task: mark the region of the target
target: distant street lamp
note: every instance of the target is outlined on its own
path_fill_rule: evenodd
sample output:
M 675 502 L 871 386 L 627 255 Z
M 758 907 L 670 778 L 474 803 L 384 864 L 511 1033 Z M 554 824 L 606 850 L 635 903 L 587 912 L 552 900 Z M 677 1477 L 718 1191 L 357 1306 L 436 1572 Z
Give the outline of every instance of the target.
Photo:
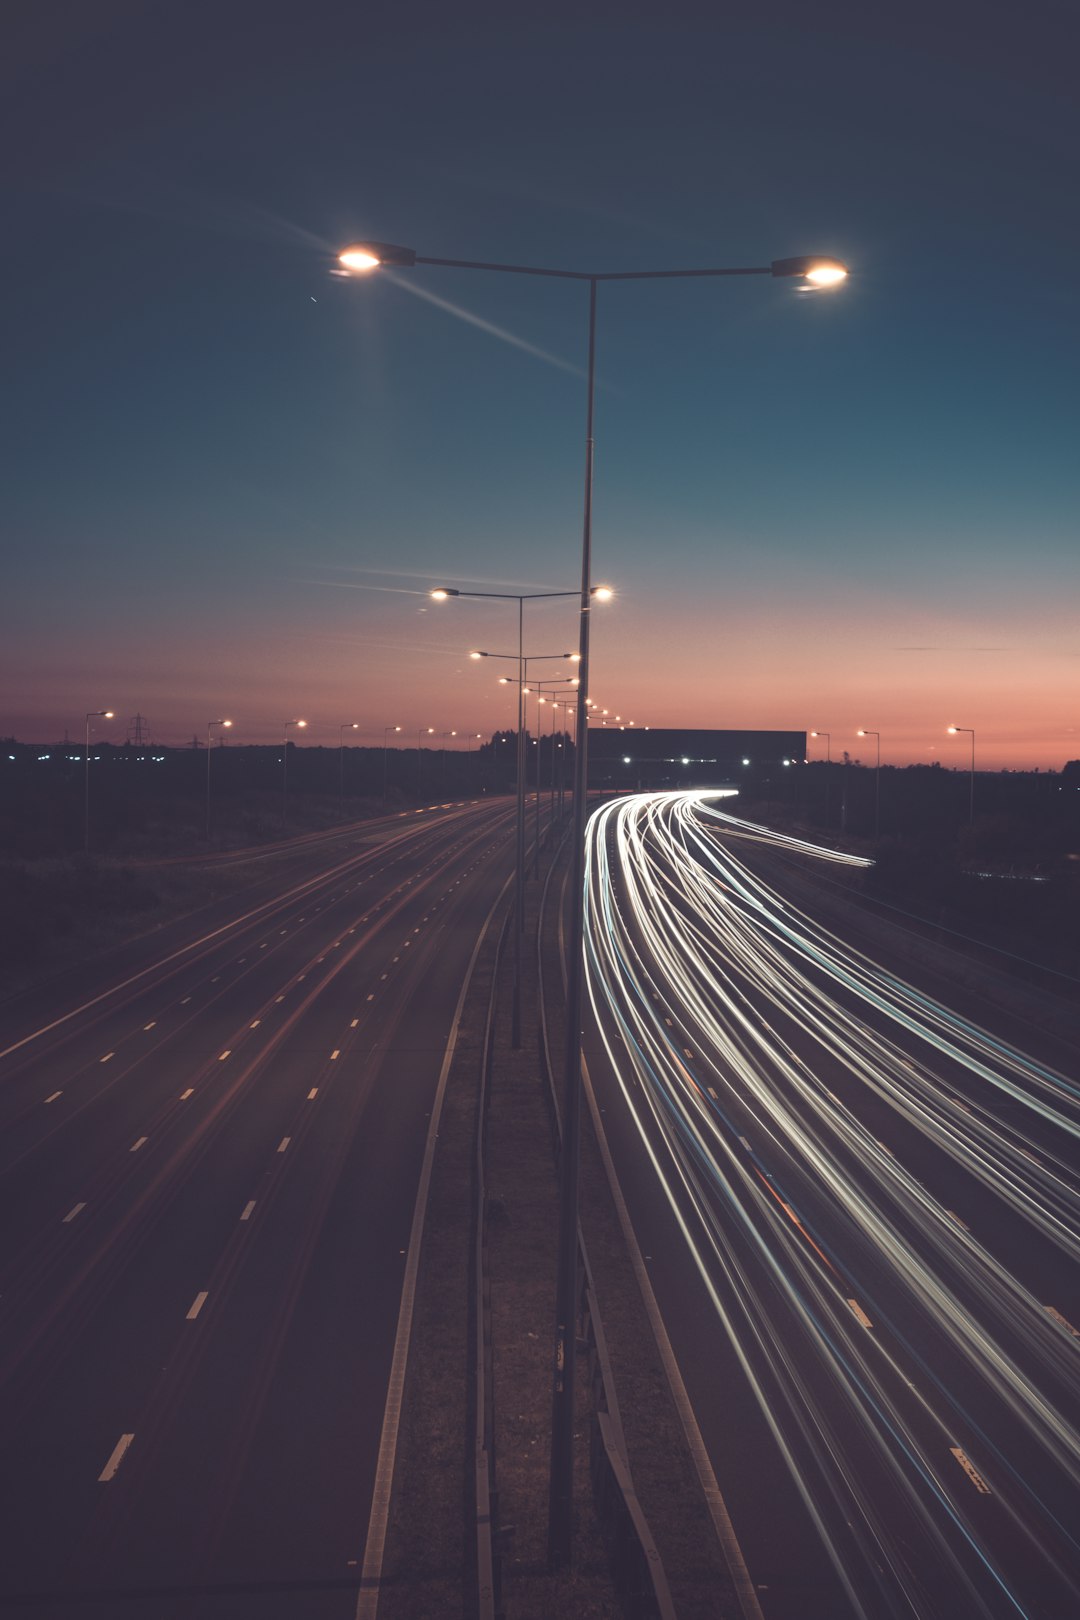
M 417 751 L 418 755 L 417 792 L 418 802 L 422 795 L 422 763 L 421 740 L 424 735 L 434 736 L 434 727 L 418 728 L 418 736 Z
M 866 729 L 860 729 L 856 734 L 861 737 L 873 736 L 876 740 L 875 793 L 875 844 L 879 842 L 880 819 L 880 732 Z
M 339 728 L 339 785 L 340 813 L 344 815 L 344 730 L 349 729 L 355 730 L 359 729 L 359 723 L 340 723 Z
M 809 734 L 815 738 L 824 738 L 826 742 L 826 759 L 825 792 L 825 825 L 829 825 L 830 778 L 831 772 L 831 733 L 814 730 Z
M 226 729 L 231 727 L 233 723 L 230 719 L 209 720 L 207 727 L 207 766 L 205 835 L 207 842 L 210 838 L 211 820 L 211 788 L 212 728 L 218 726 Z
M 974 814 L 975 757 L 975 729 L 951 725 L 947 728 L 949 734 L 969 734 L 971 739 L 970 792 L 969 799 L 969 826 L 973 826 Z
M 89 767 L 90 760 L 89 751 L 89 745 L 90 719 L 95 717 L 114 718 L 114 711 L 86 711 L 85 768 L 84 814 L 84 855 L 89 853 L 89 782 L 90 778 Z
M 841 285 L 849 273 L 838 259 L 806 255 L 774 260 L 768 265 L 601 273 L 424 256 L 405 245 L 368 241 L 353 244 L 339 254 L 339 262 L 346 273 L 365 274 L 382 267 L 432 266 L 575 281 L 588 287 L 584 504 L 581 559 L 580 628 L 580 677 L 574 786 L 574 829 L 571 880 L 573 914 L 569 932 L 566 995 L 565 1103 L 560 1161 L 560 1213 L 554 1371 L 551 1478 L 548 1551 L 551 1568 L 568 1567 L 572 1557 L 574 1416 L 578 1251 L 578 1189 L 580 1152 L 582 991 L 584 947 L 584 892 L 589 658 L 597 293 L 600 282 L 751 276 L 801 278 L 809 290 Z
M 450 587 L 436 587 L 429 594 L 437 602 L 459 597 L 515 601 L 518 605 L 518 690 L 516 831 L 515 910 L 515 989 L 512 1019 L 512 1045 L 516 1050 L 521 1044 L 520 1015 L 520 936 L 524 928 L 525 848 L 525 796 L 524 784 L 525 762 L 523 705 L 526 676 L 526 661 L 523 648 L 523 614 L 525 601 L 578 597 L 578 591 L 510 593 L 464 591 Z M 614 594 L 609 586 L 599 585 L 591 588 L 590 596 L 602 601 L 608 601 Z M 488 656 L 474 652 L 473 657 Z M 513 655 L 493 655 L 507 658 Z
M 307 726 L 307 721 L 303 719 L 294 719 L 284 722 L 283 741 L 283 784 L 282 821 L 283 829 L 286 824 L 287 800 L 288 730 L 291 725 L 302 729 Z
M 400 733 L 402 729 L 400 725 L 384 727 L 384 749 L 383 772 L 382 798 L 385 804 L 387 796 L 388 739 L 389 735 L 395 733 Z

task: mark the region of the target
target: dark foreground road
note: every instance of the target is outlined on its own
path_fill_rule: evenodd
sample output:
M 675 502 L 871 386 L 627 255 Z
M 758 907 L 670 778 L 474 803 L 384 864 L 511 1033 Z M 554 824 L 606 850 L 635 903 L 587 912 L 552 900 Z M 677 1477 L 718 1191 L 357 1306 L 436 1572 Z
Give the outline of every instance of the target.
M 449 807 L 325 841 L 237 898 L 118 959 L 111 980 L 93 963 L 58 989 L 0 1013 L 0 1431 L 5 1477 L 0 1612 L 161 1620 L 346 1619 L 366 1612 L 362 1573 L 372 1573 L 390 1461 L 384 1428 L 419 1182 L 459 996 L 477 939 L 512 866 L 511 810 L 498 805 Z

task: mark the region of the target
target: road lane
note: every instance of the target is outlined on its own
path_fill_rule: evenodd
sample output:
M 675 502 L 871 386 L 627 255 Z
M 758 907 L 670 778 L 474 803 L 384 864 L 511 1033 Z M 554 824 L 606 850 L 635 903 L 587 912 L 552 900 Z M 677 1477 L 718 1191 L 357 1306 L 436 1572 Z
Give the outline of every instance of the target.
M 878 969 L 787 905 L 737 857 L 738 840 L 766 836 L 721 814 L 699 794 L 621 800 L 591 823 L 588 955 L 590 988 L 608 1063 L 592 1062 L 606 1119 L 635 1199 L 646 1253 L 662 1257 L 655 1283 L 672 1321 L 721 1482 L 769 1615 L 938 1615 L 1073 1614 L 1080 1593 L 1077 1341 L 1045 1305 L 1074 1298 L 1079 1207 L 1076 1145 L 1080 1129 L 1076 1086 Z M 784 1472 L 802 1500 L 784 1511 L 782 1539 L 764 1505 Z M 733 1467 L 731 1387 L 754 1393 L 758 1418 L 734 1412 L 739 1450 Z M 823 1574 L 816 1542 L 833 1568 Z
M 151 1589 L 176 1585 L 167 1613 L 199 1613 L 199 1590 L 224 1583 L 236 1587 L 211 1613 L 296 1613 L 295 1582 L 305 1585 L 304 1614 L 352 1614 L 416 1187 L 434 1089 L 464 970 L 483 920 L 512 863 L 511 812 L 483 807 L 411 833 L 390 861 L 368 857 L 270 911 L 280 946 L 273 952 L 246 923 L 180 976 L 169 963 L 118 1010 L 91 1009 L 95 1049 L 111 1038 L 108 1086 L 85 1056 L 78 1018 L 44 1043 L 43 1079 L 25 1045 L 10 1056 L 19 1087 L 75 1094 L 68 1117 L 23 1140 L 0 1181 L 5 1213 L 24 1212 L 4 1238 L 1 1314 L 8 1318 L 2 1404 L 5 1453 L 24 1483 L 4 1530 L 6 1590 L 145 1591 L 124 1613 L 165 1613 Z

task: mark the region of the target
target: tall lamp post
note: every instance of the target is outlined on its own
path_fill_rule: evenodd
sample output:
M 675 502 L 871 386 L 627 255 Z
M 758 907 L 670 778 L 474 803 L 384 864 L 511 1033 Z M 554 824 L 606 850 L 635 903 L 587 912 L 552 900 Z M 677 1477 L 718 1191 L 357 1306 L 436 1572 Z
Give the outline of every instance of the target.
M 209 721 L 207 727 L 207 769 L 205 834 L 207 842 L 210 838 L 211 820 L 211 787 L 212 729 L 216 726 L 225 729 L 231 728 L 233 722 L 229 719 L 218 719 Z
M 418 735 L 417 752 L 418 756 L 417 789 L 418 802 L 422 795 L 421 791 L 422 779 L 422 761 L 421 740 L 425 735 L 430 736 L 434 735 L 434 727 L 429 727 L 425 728 L 418 728 Z
M 389 734 L 400 733 L 402 729 L 400 725 L 384 727 L 384 748 L 383 771 L 382 798 L 385 804 L 387 794 L 388 745 Z
M 502 684 L 516 684 L 518 695 L 516 791 L 515 911 L 514 934 L 514 966 L 512 1008 L 512 1048 L 519 1049 L 521 1045 L 521 940 L 524 929 L 525 907 L 525 782 L 524 703 L 528 662 L 556 658 L 573 658 L 571 653 L 552 655 L 531 655 L 527 658 L 521 653 L 519 640 L 519 652 L 515 655 L 476 650 L 469 654 L 472 659 L 492 658 L 517 662 L 519 671 L 518 678 L 503 678 Z
M 287 774 L 288 752 L 288 730 L 291 725 L 301 729 L 307 726 L 306 720 L 302 719 L 285 720 L 283 734 L 283 784 L 282 821 L 283 829 L 286 824 L 287 804 Z
M 863 737 L 873 736 L 876 740 L 875 791 L 875 844 L 879 842 L 880 819 L 880 732 L 861 728 L 857 733 L 858 736 Z
M 344 815 L 344 730 L 349 729 L 355 730 L 359 729 L 359 723 L 340 723 L 339 728 L 339 788 L 340 810 Z
M 831 733 L 815 730 L 809 734 L 814 738 L 824 738 L 826 742 L 826 762 L 825 791 L 825 825 L 829 826 L 831 759 Z
M 774 260 L 769 265 L 599 273 L 423 256 L 407 246 L 370 241 L 354 244 L 338 255 L 343 272 L 365 274 L 381 267 L 404 268 L 422 265 L 575 281 L 588 287 L 588 315 L 584 500 L 581 563 L 580 624 L 580 678 L 574 784 L 574 821 L 571 885 L 573 907 L 567 968 L 564 1124 L 560 1160 L 560 1220 L 553 1391 L 553 1421 L 548 1554 L 553 1569 L 570 1565 L 572 1553 L 574 1400 L 576 1360 L 578 1174 L 580 1153 L 582 988 L 584 945 L 584 885 L 587 772 L 587 708 L 589 662 L 597 290 L 600 282 L 745 276 L 799 277 L 812 289 L 840 284 L 849 273 L 837 259 L 812 256 Z
M 969 734 L 971 738 L 970 790 L 969 799 L 969 826 L 973 826 L 974 814 L 975 757 L 975 732 L 973 728 L 951 725 L 947 728 L 949 734 Z
M 114 719 L 114 711 L 103 710 L 86 712 L 84 788 L 84 854 L 89 854 L 89 783 L 90 779 L 89 766 L 90 762 L 89 745 L 90 719 L 100 717 Z

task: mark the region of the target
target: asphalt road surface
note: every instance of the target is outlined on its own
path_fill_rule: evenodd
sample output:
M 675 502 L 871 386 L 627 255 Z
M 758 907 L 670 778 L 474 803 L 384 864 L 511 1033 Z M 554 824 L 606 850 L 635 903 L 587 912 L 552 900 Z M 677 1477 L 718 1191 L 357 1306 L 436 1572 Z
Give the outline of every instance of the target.
M 617 801 L 590 822 L 587 922 L 588 981 L 596 1022 L 589 1063 L 618 1172 L 698 1420 L 767 1620 L 968 1620 L 975 1617 L 1069 1620 L 1080 1613 L 1080 1099 L 1075 1051 L 1058 1067 L 1026 1054 L 860 954 L 787 902 L 767 880 L 769 835 L 726 816 L 716 796 L 669 794 Z M 805 848 L 805 860 L 847 859 Z
M 469 959 L 514 860 L 511 805 L 449 806 L 303 843 L 258 886 L 113 958 L 0 1013 L 0 1433 L 4 1466 L 0 1611 L 65 1619 L 76 1616 L 348 1619 L 365 1611 L 362 1587 L 379 1459 L 417 1191 L 437 1088 Z

